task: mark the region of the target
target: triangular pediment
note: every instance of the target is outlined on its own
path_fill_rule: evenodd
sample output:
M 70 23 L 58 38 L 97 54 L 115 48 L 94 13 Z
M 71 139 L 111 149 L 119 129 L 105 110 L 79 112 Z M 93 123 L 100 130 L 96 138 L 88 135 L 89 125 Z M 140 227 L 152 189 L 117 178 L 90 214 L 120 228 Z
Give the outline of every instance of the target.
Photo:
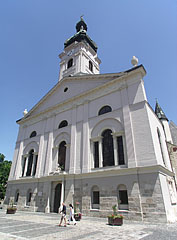
M 18 122 L 32 116 L 34 116 L 46 111 L 60 104 L 64 104 L 69 101 L 72 101 L 72 99 L 81 97 L 91 91 L 103 86 L 108 83 L 115 79 L 119 78 L 126 74 L 129 70 L 125 72 L 124 72 L 108 74 L 97 74 L 73 76 L 64 78 L 57 83 L 36 105 L 26 114 L 24 118 L 20 119 Z

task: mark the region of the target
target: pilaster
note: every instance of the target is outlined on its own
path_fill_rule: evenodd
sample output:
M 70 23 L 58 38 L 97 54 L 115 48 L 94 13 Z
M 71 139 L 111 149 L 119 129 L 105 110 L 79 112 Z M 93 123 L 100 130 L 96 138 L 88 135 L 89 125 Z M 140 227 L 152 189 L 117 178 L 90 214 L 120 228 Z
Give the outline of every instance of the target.
M 89 172 L 90 167 L 89 158 L 89 134 L 88 117 L 88 102 L 86 102 L 85 104 L 84 102 L 83 109 L 83 143 L 82 160 L 82 172 L 85 173 Z
M 125 136 L 127 148 L 127 153 L 128 163 L 127 163 L 129 167 L 133 167 L 137 166 L 137 162 L 136 158 L 135 147 L 133 136 L 133 128 L 132 124 L 130 108 L 129 107 L 128 96 L 127 89 L 125 88 L 121 90 L 121 96 L 123 111 L 123 118 L 124 124 Z
M 70 165 L 69 172 L 70 174 L 75 173 L 76 157 L 76 106 L 73 106 L 72 111 L 72 118 L 71 133 L 71 141 L 70 156 Z

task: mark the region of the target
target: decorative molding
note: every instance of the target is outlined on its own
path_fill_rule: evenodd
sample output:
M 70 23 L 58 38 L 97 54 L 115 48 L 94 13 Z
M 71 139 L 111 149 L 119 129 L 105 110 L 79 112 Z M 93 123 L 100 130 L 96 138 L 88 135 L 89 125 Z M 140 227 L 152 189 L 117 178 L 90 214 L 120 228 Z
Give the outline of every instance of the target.
M 110 134 L 114 137 L 123 136 L 125 135 L 124 131 L 119 131 L 121 132 L 114 132 Z
M 97 142 L 98 140 L 98 142 L 104 137 L 101 136 L 96 137 L 90 138 L 90 141 L 93 142 Z

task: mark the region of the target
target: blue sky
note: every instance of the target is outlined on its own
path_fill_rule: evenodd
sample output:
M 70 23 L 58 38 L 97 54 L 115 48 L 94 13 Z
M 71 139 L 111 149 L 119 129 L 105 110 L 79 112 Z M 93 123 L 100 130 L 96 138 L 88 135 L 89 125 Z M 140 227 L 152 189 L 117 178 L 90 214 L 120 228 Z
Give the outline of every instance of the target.
M 0 1 L 0 79 L 1 83 L 0 87 L 1 91 L 0 108 L 0 153 L 4 154 L 8 160 L 12 160 L 18 132 L 18 126 L 15 121 L 22 117 L 25 107 L 29 110 L 58 82 L 59 66 L 59 61 L 58 54 L 62 52 L 64 45 L 64 41 L 70 37 L 75 33 L 75 25 L 79 20 L 81 15 L 84 14 L 84 19 L 88 27 L 88 35 L 98 44 L 98 55 L 102 62 L 100 67 L 102 73 L 120 72 L 131 68 L 131 59 L 134 54 L 139 60 L 139 64 L 143 64 L 148 74 L 144 78 L 146 92 L 149 103 L 154 109 L 156 97 L 164 112 L 168 118 L 177 124 L 177 51 L 177 1 L 175 0 L 108 0 L 69 0 L 65 1 L 53 0 L 13 0 Z

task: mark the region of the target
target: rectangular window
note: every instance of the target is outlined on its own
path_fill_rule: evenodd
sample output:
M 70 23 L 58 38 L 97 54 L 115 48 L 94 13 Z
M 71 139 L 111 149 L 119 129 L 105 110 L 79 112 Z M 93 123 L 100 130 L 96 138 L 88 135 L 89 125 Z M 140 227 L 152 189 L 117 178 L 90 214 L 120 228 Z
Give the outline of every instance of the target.
M 99 204 L 99 191 L 93 191 L 93 204 Z
M 124 165 L 125 164 L 124 157 L 123 141 L 123 140 L 122 136 L 118 136 L 117 139 L 118 154 L 118 165 Z
M 99 166 L 99 142 L 94 142 L 94 168 L 98 168 Z

